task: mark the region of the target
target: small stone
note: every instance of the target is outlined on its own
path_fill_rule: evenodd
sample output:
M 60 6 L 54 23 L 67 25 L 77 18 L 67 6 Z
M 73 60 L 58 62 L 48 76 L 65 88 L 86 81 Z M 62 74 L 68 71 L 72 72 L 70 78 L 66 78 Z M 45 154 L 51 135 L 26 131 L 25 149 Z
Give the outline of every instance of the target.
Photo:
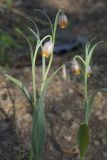
M 64 138 L 67 142 L 71 142 L 72 138 L 71 136 L 65 136 Z
M 72 129 L 75 129 L 79 127 L 79 124 L 77 122 L 73 122 L 72 127 Z
M 71 94 L 75 93 L 73 92 L 75 91 L 71 88 L 67 91 Z
M 72 115 L 70 111 L 68 110 L 62 113 L 62 118 L 67 121 L 70 121 L 72 119 Z
M 94 144 L 97 146 L 101 145 L 100 144 L 100 142 L 96 140 L 95 139 Z

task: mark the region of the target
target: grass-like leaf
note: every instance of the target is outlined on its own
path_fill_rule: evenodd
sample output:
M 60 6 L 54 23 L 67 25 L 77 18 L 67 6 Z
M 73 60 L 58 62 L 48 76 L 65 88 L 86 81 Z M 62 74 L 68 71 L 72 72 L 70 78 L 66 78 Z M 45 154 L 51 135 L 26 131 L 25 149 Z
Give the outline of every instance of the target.
M 82 123 L 79 128 L 78 135 L 78 145 L 80 153 L 80 160 L 84 160 L 84 156 L 85 156 L 89 146 L 89 132 L 88 125 L 86 123 Z
M 39 99 L 38 106 L 36 107 L 36 111 L 35 111 L 33 123 L 32 130 L 32 145 L 33 157 L 35 160 L 39 160 L 41 155 L 43 151 L 45 139 L 45 119 L 44 104 L 44 97 L 47 89 L 47 85 L 46 83 L 43 89 Z
M 31 103 L 31 98 L 29 93 L 28 92 L 28 91 L 23 83 L 17 79 L 7 74 L 5 74 L 6 77 L 20 88 L 23 92 L 27 98 L 30 103 Z
M 98 45 L 104 41 L 99 41 L 101 42 L 98 42 L 94 45 L 93 46 L 90 50 L 91 51 L 87 50 L 89 51 L 88 56 L 88 63 L 89 65 L 93 52 Z
M 31 44 L 29 40 L 26 36 L 19 28 L 15 28 L 16 32 L 20 33 L 22 36 L 23 34 L 23 36 L 26 40 L 29 46 L 31 57 L 31 62 L 33 58 L 33 49 Z
M 45 15 L 45 16 L 48 20 L 50 24 L 52 32 L 53 34 L 53 26 L 51 21 L 49 17 L 46 13 L 47 12 L 42 11 L 44 10 L 35 9 L 33 10 L 38 11 Z

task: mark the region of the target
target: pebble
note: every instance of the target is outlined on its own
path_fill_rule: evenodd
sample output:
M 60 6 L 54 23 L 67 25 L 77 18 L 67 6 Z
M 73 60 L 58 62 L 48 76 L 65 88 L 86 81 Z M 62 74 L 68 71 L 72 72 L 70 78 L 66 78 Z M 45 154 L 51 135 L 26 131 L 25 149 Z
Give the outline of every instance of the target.
M 77 122 L 73 122 L 72 127 L 72 129 L 75 129 L 79 127 L 79 124 Z
M 72 138 L 71 136 L 64 136 L 64 138 L 67 142 L 71 142 Z
M 101 145 L 100 144 L 100 142 L 96 140 L 95 139 L 94 144 L 97 146 Z
M 62 113 L 62 117 L 64 120 L 69 121 L 72 119 L 72 115 L 70 111 L 68 110 L 66 110 L 66 111 Z
M 71 94 L 75 93 L 73 92 L 75 91 L 71 88 L 67 91 Z

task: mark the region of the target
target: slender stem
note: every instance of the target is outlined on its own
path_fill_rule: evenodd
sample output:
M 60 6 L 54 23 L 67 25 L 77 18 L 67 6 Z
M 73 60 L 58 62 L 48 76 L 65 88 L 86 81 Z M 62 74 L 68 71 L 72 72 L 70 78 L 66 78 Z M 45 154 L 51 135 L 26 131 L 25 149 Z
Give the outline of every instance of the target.
M 42 78 L 44 82 L 45 73 L 46 69 L 45 58 L 46 57 L 42 56 L 42 72 L 43 76 L 42 74 L 43 78 Z
M 35 69 L 32 64 L 32 77 L 33 89 L 33 102 L 35 107 L 36 101 L 36 91 L 35 78 Z
M 51 21 L 48 15 L 48 14 L 43 11 L 38 9 L 35 9 L 33 10 L 38 11 L 45 15 L 45 16 L 48 20 L 50 24 L 52 32 L 53 34 L 53 26 Z
M 84 77 L 84 101 L 85 115 L 85 121 L 84 119 L 85 123 L 88 123 L 87 110 L 88 112 L 88 93 L 87 80 L 87 65 L 88 67 L 87 59 L 88 55 L 86 54 L 85 62 L 82 57 L 78 56 L 78 55 L 74 57 L 74 61 L 75 60 L 78 58 L 83 64 L 85 68 Z
M 84 98 L 85 112 L 85 122 L 88 123 L 87 115 L 88 103 L 88 94 L 87 81 L 87 68 L 85 68 L 85 72 L 84 83 Z
M 53 30 L 53 34 L 52 34 L 53 49 L 55 44 L 55 38 L 56 38 L 56 29 L 57 29 L 57 24 L 58 24 L 58 18 L 61 11 L 61 10 L 58 11 L 57 15 L 56 14 L 55 23 L 54 23 L 54 30 Z M 53 50 L 51 55 L 50 60 L 46 71 L 46 70 L 45 77 L 44 77 L 44 81 L 45 81 L 49 72 L 49 69 L 50 69 L 52 63 L 52 60 L 53 60 Z M 44 84 L 42 85 L 42 89 Z M 44 82 L 43 82 L 44 83 Z

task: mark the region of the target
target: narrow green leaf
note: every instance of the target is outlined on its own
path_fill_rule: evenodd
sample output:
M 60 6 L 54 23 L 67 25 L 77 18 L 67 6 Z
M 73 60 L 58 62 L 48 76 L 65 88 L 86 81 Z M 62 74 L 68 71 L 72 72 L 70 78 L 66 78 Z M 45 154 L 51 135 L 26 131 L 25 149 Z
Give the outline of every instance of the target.
M 34 25 L 37 32 L 37 36 L 40 38 L 39 30 L 37 25 L 32 18 L 28 17 L 25 17 L 30 21 L 31 21 L 33 25 Z
M 90 44 L 88 41 L 86 44 L 85 50 L 86 58 L 87 58 L 89 50 Z
M 93 52 L 98 45 L 104 41 L 99 41 L 101 42 L 98 42 L 94 45 L 93 46 L 90 50 L 88 54 L 88 63 L 89 65 Z
M 39 160 L 41 155 L 43 151 L 45 139 L 45 119 L 44 104 L 44 97 L 46 92 L 47 86 L 47 84 L 46 84 L 43 89 L 39 99 L 38 106 L 36 108 L 36 113 L 35 111 L 34 117 L 32 129 L 32 145 L 33 157 L 35 160 Z
M 45 15 L 49 22 L 51 27 L 52 32 L 53 34 L 53 26 L 51 21 L 49 17 L 46 12 L 42 11 L 44 10 L 35 9 L 33 10 L 38 11 Z
M 23 35 L 23 36 L 26 40 L 29 46 L 31 57 L 31 62 L 33 58 L 33 49 L 31 44 L 29 40 L 26 36 L 19 28 L 15 28 L 16 32 L 22 35 Z
M 6 77 L 16 85 L 20 88 L 21 88 L 21 89 L 31 104 L 31 98 L 25 86 L 22 82 L 15 78 L 7 74 L 5 74 Z
M 37 115 L 36 113 L 37 117 L 34 117 L 34 119 L 32 129 L 32 145 L 33 157 L 35 160 L 39 160 L 40 157 L 43 151 L 44 144 L 45 138 L 45 116 L 44 109 L 44 105 L 40 105 L 42 106 L 39 106 L 38 114 Z
M 86 123 L 82 123 L 79 128 L 78 135 L 78 145 L 80 153 L 80 160 L 84 160 L 84 158 L 88 149 L 89 145 L 89 132 L 88 125 Z
M 32 28 L 28 27 L 28 28 L 33 34 L 39 42 L 40 42 L 40 41 L 39 37 L 36 33 Z

